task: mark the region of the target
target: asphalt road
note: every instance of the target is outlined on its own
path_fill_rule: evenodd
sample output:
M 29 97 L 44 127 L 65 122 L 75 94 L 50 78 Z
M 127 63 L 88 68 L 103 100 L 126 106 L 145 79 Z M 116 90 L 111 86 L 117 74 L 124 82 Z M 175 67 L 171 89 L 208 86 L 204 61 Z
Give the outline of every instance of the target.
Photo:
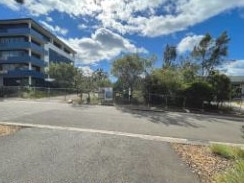
M 69 104 L 54 102 L 9 101 L 0 102 L 0 122 L 16 122 L 60 126 L 92 129 L 116 131 L 140 134 L 144 134 L 158 136 L 184 138 L 195 140 L 208 141 L 214 141 L 236 143 L 243 143 L 241 131 L 241 126 L 244 125 L 244 119 L 238 119 L 220 116 L 193 114 L 173 112 L 158 112 L 138 111 L 134 111 L 126 109 L 121 109 L 111 106 L 73 106 Z
M 199 183 L 197 177 L 191 173 L 189 169 L 179 159 L 168 143 L 156 142 L 154 141 L 142 140 L 135 138 L 87 133 L 34 128 L 25 128 L 12 135 L 0 137 L 0 183 L 44 183 L 96 183 L 100 182 L 107 183 L 157 183 L 161 182 L 166 183 Z
M 60 129 L 56 127 L 74 127 L 77 129 L 87 129 L 113 131 L 167 137 L 175 137 L 206 141 L 210 140 L 224 142 L 243 143 L 240 130 L 243 123 L 243 119 L 235 119 L 218 116 L 212 116 L 191 114 L 172 112 L 158 112 L 138 111 L 108 106 L 74 106 L 56 101 L 44 102 L 22 101 L 6 100 L 8 101 L 0 101 L 0 122 L 28 123 L 35 125 L 46 125 L 53 126 L 54 129 L 29 128 L 25 128 L 12 135 L 0 137 L 0 183 L 20 183 L 25 182 L 36 183 L 47 182 L 54 183 L 65 182 L 69 183 L 112 182 L 141 182 L 188 183 L 197 183 L 198 181 L 196 177 L 180 160 L 168 143 L 125 136 L 90 133 L 89 130 L 79 131 Z

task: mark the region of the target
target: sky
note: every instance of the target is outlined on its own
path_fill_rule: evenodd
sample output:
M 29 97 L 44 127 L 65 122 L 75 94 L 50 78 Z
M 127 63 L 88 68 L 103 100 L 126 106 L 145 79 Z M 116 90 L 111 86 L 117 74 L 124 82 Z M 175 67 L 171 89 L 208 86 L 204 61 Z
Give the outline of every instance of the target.
M 145 57 L 156 55 L 157 59 L 154 67 L 162 67 L 162 52 L 167 44 L 176 46 L 178 55 L 186 55 L 202 38 L 206 33 L 210 33 L 216 39 L 223 31 L 227 31 L 230 38 L 229 47 L 229 53 L 224 63 L 218 68 L 227 75 L 244 75 L 244 0 L 142 0 L 25 0 L 24 5 L 20 5 L 13 0 L 0 0 L 0 19 L 27 18 L 32 18 L 56 35 L 71 47 L 77 51 L 75 65 L 81 68 L 89 74 L 98 68 L 102 68 L 109 73 L 113 61 L 117 58 L 124 54 L 131 53 L 137 53 Z

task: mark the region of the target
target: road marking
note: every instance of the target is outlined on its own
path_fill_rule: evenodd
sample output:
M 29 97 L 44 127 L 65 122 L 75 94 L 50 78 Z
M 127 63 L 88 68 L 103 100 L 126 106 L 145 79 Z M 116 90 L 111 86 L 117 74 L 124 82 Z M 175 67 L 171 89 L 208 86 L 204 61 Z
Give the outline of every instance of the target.
M 0 122 L 0 125 L 8 125 L 25 127 L 29 127 L 47 129 L 59 130 L 70 131 L 82 132 L 93 133 L 103 134 L 112 135 L 122 136 L 138 138 L 146 140 L 157 141 L 161 142 L 178 143 L 189 144 L 200 145 L 204 145 L 219 144 L 231 146 L 237 146 L 243 148 L 244 148 L 244 144 L 239 144 L 222 142 L 212 141 L 197 140 L 181 138 L 169 137 L 157 136 L 141 134 L 130 133 L 117 131 L 102 130 L 92 129 L 81 128 L 71 127 L 58 126 L 46 125 L 36 124 L 24 123 L 4 122 Z

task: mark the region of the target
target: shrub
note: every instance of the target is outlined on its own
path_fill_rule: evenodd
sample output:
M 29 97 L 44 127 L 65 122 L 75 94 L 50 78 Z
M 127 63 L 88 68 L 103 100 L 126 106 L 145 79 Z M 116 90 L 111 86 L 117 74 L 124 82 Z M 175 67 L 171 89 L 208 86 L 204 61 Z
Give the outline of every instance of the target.
M 186 104 L 190 107 L 202 107 L 204 101 L 210 102 L 212 100 L 213 94 L 213 89 L 210 84 L 206 83 L 208 82 L 200 81 L 196 81 L 198 82 L 194 82 L 189 85 L 188 86 L 183 92 L 184 96 L 188 97 L 187 98 Z
M 215 145 L 210 146 L 211 151 L 215 154 L 227 159 L 244 159 L 244 150 L 240 149 L 242 148 L 236 147 L 232 147 L 224 145 L 217 144 L 213 144 Z

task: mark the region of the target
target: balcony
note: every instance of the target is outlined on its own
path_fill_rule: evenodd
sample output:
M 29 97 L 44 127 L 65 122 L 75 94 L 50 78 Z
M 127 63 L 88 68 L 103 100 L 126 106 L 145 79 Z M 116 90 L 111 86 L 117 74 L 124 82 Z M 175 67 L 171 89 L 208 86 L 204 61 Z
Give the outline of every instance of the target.
M 4 77 L 10 78 L 23 77 L 28 77 L 30 76 L 36 78 L 44 78 L 44 73 L 38 72 L 39 71 L 29 70 L 9 70 L 11 71 L 6 71 L 4 75 Z
M 46 38 L 39 33 L 32 29 L 30 29 L 30 33 L 32 36 L 33 37 L 37 38 L 43 42 L 48 42 L 47 38 Z
M 30 34 L 30 29 L 28 28 L 13 28 L 15 29 L 11 28 L 13 29 L 9 29 L 1 30 L 0 32 L 0 36 L 4 36 L 19 35 L 23 35 Z
M 4 58 L 0 58 L 0 64 L 10 64 L 23 63 L 27 63 L 31 62 L 32 64 L 40 67 L 44 67 L 45 66 L 45 62 L 42 60 L 32 56 L 33 57 L 26 55 L 24 56 L 16 56 Z
M 35 52 L 40 54 L 43 55 L 44 53 L 44 48 L 40 46 L 39 46 L 36 44 L 28 42 L 11 42 L 7 43 L 0 43 L 0 50 L 6 50 L 21 49 L 27 49 L 29 48 Z
M 38 44 L 30 43 L 31 49 L 32 50 L 35 52 L 40 53 L 42 56 L 44 53 L 44 48 L 40 46 L 36 45 Z
M 41 41 L 43 42 L 47 42 L 48 40 L 43 36 L 39 33 L 33 30 L 34 29 L 24 28 L 14 28 L 16 29 L 11 29 L 1 30 L 0 32 L 0 36 L 5 36 L 20 35 L 27 35 L 31 34 L 33 38 L 34 37 L 37 38 Z
M 29 42 L 10 42 L 8 43 L 0 43 L 0 50 L 5 50 L 20 49 L 26 49 L 31 47 L 31 43 Z

